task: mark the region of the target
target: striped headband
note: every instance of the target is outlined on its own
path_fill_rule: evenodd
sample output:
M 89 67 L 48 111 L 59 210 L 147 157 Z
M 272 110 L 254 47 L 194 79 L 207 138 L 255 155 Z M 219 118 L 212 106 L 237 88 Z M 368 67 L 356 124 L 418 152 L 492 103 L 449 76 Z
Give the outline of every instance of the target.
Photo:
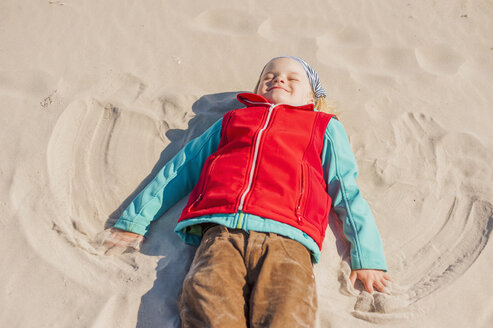
M 285 56 L 280 56 L 272 58 L 264 67 L 261 72 L 260 76 L 262 76 L 263 72 L 265 68 L 272 60 L 280 58 L 290 58 L 295 60 L 302 65 L 305 71 L 310 82 L 316 99 L 315 100 L 321 97 L 326 97 L 326 93 L 315 70 L 306 62 L 302 59 L 296 56 L 284 55 Z

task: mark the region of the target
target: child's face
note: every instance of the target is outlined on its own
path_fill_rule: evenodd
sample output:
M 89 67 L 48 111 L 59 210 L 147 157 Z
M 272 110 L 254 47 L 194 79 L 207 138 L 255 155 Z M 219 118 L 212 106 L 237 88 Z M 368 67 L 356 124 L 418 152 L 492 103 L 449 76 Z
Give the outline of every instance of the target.
M 296 106 L 305 105 L 314 101 L 313 92 L 304 68 L 296 60 L 289 58 L 278 58 L 271 61 L 266 67 L 260 78 L 257 93 L 267 99 L 270 103 L 277 104 L 281 103 Z

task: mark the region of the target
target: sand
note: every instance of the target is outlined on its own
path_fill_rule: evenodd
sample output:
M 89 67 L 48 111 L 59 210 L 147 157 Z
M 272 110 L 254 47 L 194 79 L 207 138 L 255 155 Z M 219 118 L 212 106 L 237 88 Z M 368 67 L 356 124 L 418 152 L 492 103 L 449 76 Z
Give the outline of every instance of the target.
M 346 128 L 360 169 L 358 182 L 375 215 L 383 241 L 393 285 L 390 294 L 369 294 L 348 285 L 347 247 L 334 220 L 327 233 L 320 263 L 315 266 L 319 303 L 317 327 L 493 327 L 493 246 L 489 240 L 493 224 L 493 87 L 493 4 L 489 1 L 314 1 L 310 2 L 260 1 L 4 1 L 0 5 L 0 112 L 1 116 L 0 215 L 2 262 L 0 273 L 0 327 L 180 327 L 176 298 L 195 251 L 172 232 L 185 200 L 178 203 L 154 224 L 141 252 L 107 256 L 92 242 L 96 234 L 112 224 L 137 193 L 186 142 L 199 135 L 235 103 L 236 92 L 252 90 L 261 68 L 269 58 L 286 53 L 301 56 L 315 67 Z

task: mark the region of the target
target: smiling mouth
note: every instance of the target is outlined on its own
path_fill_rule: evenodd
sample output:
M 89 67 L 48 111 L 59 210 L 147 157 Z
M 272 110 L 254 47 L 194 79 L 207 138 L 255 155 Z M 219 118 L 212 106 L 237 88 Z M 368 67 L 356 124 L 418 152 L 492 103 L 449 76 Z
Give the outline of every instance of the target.
M 266 91 L 270 91 L 275 89 L 279 89 L 283 90 L 287 92 L 287 90 L 279 86 L 275 86 L 270 88 Z

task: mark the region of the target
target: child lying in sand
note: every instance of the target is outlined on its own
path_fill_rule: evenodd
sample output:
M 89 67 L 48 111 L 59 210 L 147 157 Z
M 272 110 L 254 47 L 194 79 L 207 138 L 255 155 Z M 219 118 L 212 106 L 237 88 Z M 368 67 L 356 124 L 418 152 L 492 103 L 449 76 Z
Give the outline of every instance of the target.
M 174 231 L 186 242 L 198 247 L 189 271 L 184 280 L 179 300 L 179 306 L 183 327 L 313 327 L 316 317 L 317 299 L 312 265 L 318 262 L 331 208 L 335 210 L 342 222 L 345 235 L 351 244 L 351 282 L 360 279 L 369 293 L 375 288 L 382 293 L 389 279 L 381 240 L 368 204 L 362 197 L 356 184 L 357 168 L 344 128 L 334 115 L 326 113 L 325 94 L 315 71 L 299 57 L 284 56 L 272 59 L 264 67 L 254 93 L 239 94 L 237 99 L 247 107 L 230 111 L 203 134 L 186 145 L 133 200 L 112 229 L 106 231 L 105 247 L 132 247 L 138 249 L 151 223 L 191 190 L 191 194 Z

